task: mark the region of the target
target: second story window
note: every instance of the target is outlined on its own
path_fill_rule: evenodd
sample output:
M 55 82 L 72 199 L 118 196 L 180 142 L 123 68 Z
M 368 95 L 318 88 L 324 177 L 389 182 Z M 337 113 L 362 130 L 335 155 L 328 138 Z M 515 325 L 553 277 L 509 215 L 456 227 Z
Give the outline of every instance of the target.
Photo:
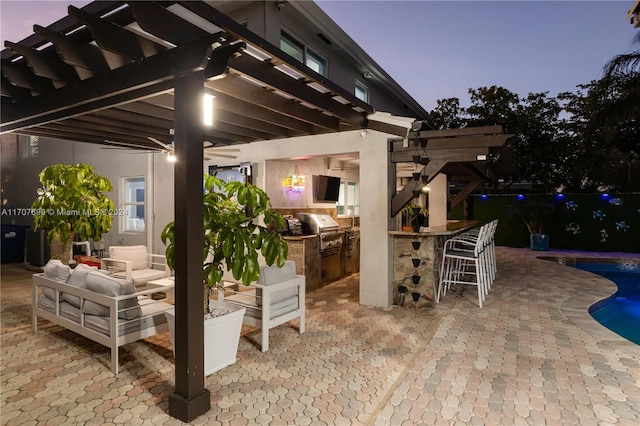
M 368 103 L 369 101 L 369 94 L 367 86 L 366 86 L 362 83 L 360 81 L 356 80 L 355 85 L 355 91 L 354 93 L 356 97 L 364 102 Z
M 322 56 L 299 41 L 285 31 L 281 31 L 281 37 L 280 46 L 281 50 L 304 64 L 316 72 L 324 76 L 327 74 L 327 61 Z

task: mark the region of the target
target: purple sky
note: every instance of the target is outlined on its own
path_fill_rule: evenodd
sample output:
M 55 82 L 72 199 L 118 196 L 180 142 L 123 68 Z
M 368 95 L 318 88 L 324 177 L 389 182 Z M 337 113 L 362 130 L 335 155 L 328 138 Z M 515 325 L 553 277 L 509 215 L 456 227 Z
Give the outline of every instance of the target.
M 553 96 L 562 91 L 574 91 L 576 85 L 599 78 L 604 64 L 615 55 L 633 49 L 632 39 L 637 30 L 624 19 L 634 0 L 616 1 L 347 1 L 318 1 L 319 5 L 402 86 L 427 110 L 433 109 L 438 98 L 459 97 L 463 105 L 468 105 L 467 89 L 497 84 L 523 96 L 530 92 L 547 91 Z M 18 41 L 31 34 L 34 22 L 46 27 L 66 14 L 67 5 L 83 6 L 87 1 L 10 1 L 0 0 L 0 39 Z

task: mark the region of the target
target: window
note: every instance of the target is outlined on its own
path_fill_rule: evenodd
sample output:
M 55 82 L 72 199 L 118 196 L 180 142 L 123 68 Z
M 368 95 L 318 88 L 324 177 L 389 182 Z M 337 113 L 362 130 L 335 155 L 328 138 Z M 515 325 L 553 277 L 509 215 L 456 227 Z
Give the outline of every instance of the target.
M 281 33 L 281 39 L 280 46 L 281 50 L 307 66 L 316 72 L 324 76 L 327 76 L 327 61 L 320 55 L 293 37 L 283 30 Z
M 359 186 L 358 182 L 348 181 L 343 180 L 341 183 L 339 196 L 337 204 L 337 214 L 345 216 L 359 216 Z
M 144 232 L 145 228 L 145 177 L 130 177 L 128 178 L 123 178 L 123 208 L 125 212 L 121 226 L 123 232 Z
M 367 86 L 366 86 L 362 83 L 356 79 L 355 84 L 355 93 L 354 93 L 356 97 L 364 102 L 368 103 L 369 101 L 369 94 Z

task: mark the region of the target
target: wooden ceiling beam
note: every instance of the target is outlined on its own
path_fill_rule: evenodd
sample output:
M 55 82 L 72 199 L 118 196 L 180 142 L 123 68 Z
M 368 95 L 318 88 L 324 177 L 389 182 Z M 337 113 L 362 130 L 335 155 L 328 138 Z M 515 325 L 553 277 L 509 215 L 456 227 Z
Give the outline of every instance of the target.
M 241 126 L 221 120 L 221 113 L 224 117 L 225 113 L 222 109 L 214 107 L 214 112 L 215 118 L 214 123 L 214 127 L 218 130 L 248 138 L 251 140 L 262 140 L 270 138 L 269 133 L 265 132 L 257 131 Z M 166 108 L 173 109 L 174 101 L 174 94 L 166 93 L 148 99 L 143 102 Z
M 466 197 L 481 184 L 482 184 L 483 180 L 479 178 L 475 177 L 455 196 L 451 199 L 449 208 L 452 209 L 462 202 L 463 202 Z
M 219 35 L 211 35 L 185 46 L 175 48 L 146 59 L 140 63 L 133 63 L 101 75 L 97 75 L 72 86 L 68 86 L 37 97 L 37 101 L 23 102 L 10 108 L 2 108 L 1 132 L 16 130 L 21 127 L 57 120 L 73 115 L 85 113 L 139 99 L 172 88 L 174 75 L 206 67 L 208 54 L 211 60 L 225 64 L 228 60 L 241 46 L 226 46 L 220 47 L 211 52 L 211 45 L 219 39 Z
M 128 1 L 127 3 L 136 21 L 143 30 L 177 46 L 182 45 L 190 41 L 206 36 L 207 32 L 185 20 L 175 14 L 168 11 L 165 8 L 154 2 L 144 1 Z
M 145 136 L 138 136 L 131 133 L 124 134 L 113 131 L 104 131 L 79 127 L 70 127 L 66 126 L 62 123 L 50 123 L 39 127 L 44 131 L 51 130 L 61 132 L 66 132 L 71 140 L 80 135 L 99 139 L 100 138 L 107 140 L 115 140 L 133 142 L 145 146 L 154 146 L 156 145 Z
M 143 126 L 146 126 L 158 128 L 165 128 L 166 130 L 165 134 L 169 134 L 169 130 L 173 128 L 173 120 L 166 120 L 158 117 L 154 117 L 130 112 L 122 110 L 117 107 L 106 109 L 94 112 L 91 115 L 99 117 L 104 117 L 123 122 L 123 125 L 127 125 L 130 123 L 137 123 Z
M 253 103 L 258 104 L 270 110 L 313 125 L 323 127 L 329 130 L 337 131 L 339 127 L 339 121 L 337 118 L 328 116 L 319 111 L 308 108 L 301 108 L 298 103 L 290 99 L 285 98 L 233 74 L 223 78 L 204 83 L 206 86 L 226 95 L 243 100 L 249 99 Z
M 391 161 L 395 163 L 408 162 L 415 162 L 416 157 L 422 158 L 420 162 L 424 162 L 426 160 L 446 160 L 449 162 L 472 162 L 477 161 L 478 156 L 483 155 L 488 156 L 489 152 L 488 148 L 483 147 L 481 148 L 441 149 L 433 150 L 426 148 L 414 148 L 410 150 L 404 150 L 400 152 L 391 152 Z
M 249 118 L 256 119 L 266 122 L 278 125 L 287 129 L 305 134 L 316 134 L 314 126 L 308 123 L 294 119 L 265 108 L 258 104 L 243 100 L 237 99 L 219 92 L 215 92 L 216 99 L 215 108 L 219 108 L 244 115 Z
M 2 73 L 13 85 L 38 92 L 46 92 L 54 90 L 54 85 L 50 79 L 38 76 L 34 74 L 29 67 L 24 64 L 12 63 L 6 60 L 2 60 L 0 66 Z
M 266 52 L 275 59 L 273 61 L 284 63 L 304 75 L 311 81 L 316 81 L 327 88 L 335 94 L 339 95 L 346 99 L 349 103 L 355 107 L 360 107 L 364 112 L 362 118 L 366 115 L 374 112 L 373 107 L 360 99 L 356 98 L 354 94 L 346 90 L 326 77 L 314 71 L 304 64 L 285 53 L 278 47 L 268 42 L 242 25 L 210 5 L 203 2 L 179 1 L 176 3 L 214 24 L 233 37 L 241 39 Z M 355 120 L 352 124 L 364 129 L 364 120 L 354 116 Z M 312 104 L 319 105 L 312 101 L 308 102 Z M 318 93 L 316 89 L 308 88 Z
M 259 132 L 270 135 L 273 137 L 290 137 L 303 135 L 299 132 L 295 132 L 279 125 L 247 117 L 240 113 L 224 110 L 216 110 L 216 121 L 223 122 L 234 125 L 247 128 Z
M 89 28 L 94 39 L 100 48 L 119 55 L 135 62 L 140 62 L 147 57 L 160 53 L 163 49 L 160 45 L 148 39 L 141 37 L 134 33 L 118 25 L 75 7 L 70 5 L 68 8 L 68 14 L 84 24 Z
M 433 130 L 424 130 L 417 132 L 419 133 L 414 132 L 410 135 L 411 139 L 417 137 L 427 139 L 463 136 L 480 135 L 490 135 L 503 134 L 504 132 L 502 125 L 494 125 L 492 126 L 484 126 L 468 127 L 455 129 Z
M 89 70 L 93 73 L 101 73 L 108 72 L 110 69 L 104 57 L 98 48 L 90 44 L 84 44 L 75 42 L 69 37 L 47 28 L 42 27 L 38 25 L 34 25 L 34 31 L 42 35 L 43 38 L 51 41 L 62 60 L 68 64 Z
M 65 63 L 53 52 L 42 52 L 20 44 L 7 41 L 5 41 L 5 46 L 9 48 L 18 54 L 23 56 L 28 63 L 34 74 L 41 77 L 62 82 L 66 85 L 77 82 L 81 79 L 74 67 Z
M 229 67 L 234 69 L 238 72 L 245 74 L 261 82 L 274 89 L 279 90 L 293 97 L 299 101 L 308 103 L 328 112 L 351 124 L 358 125 L 362 128 L 366 127 L 366 117 L 364 113 L 360 113 L 356 111 L 348 105 L 345 105 L 333 99 L 330 93 L 322 93 L 308 86 L 305 79 L 297 80 L 285 74 L 277 69 L 270 63 L 266 61 L 262 62 L 248 55 L 242 55 L 229 61 Z
M 122 131 L 126 131 L 129 129 L 136 131 L 145 132 L 150 136 L 166 136 L 169 132 L 167 127 L 157 127 L 146 124 L 142 124 L 138 122 L 124 121 L 100 116 L 93 114 L 86 114 L 81 116 L 75 117 L 75 120 L 86 123 L 86 126 L 90 126 L 94 124 L 108 126 L 115 129 L 122 129 Z

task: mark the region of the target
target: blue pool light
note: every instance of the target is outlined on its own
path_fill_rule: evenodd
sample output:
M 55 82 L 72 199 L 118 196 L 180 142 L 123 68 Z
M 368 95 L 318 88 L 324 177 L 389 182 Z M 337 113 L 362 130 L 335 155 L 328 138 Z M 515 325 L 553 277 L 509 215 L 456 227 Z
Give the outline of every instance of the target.
M 559 199 L 564 199 L 565 197 L 566 196 L 562 193 L 559 193 L 555 196 Z
M 524 200 L 525 196 L 522 194 L 518 194 L 516 198 L 518 199 L 516 200 Z
M 605 199 L 605 200 L 609 198 L 611 196 L 607 193 L 602 193 L 600 197 L 603 199 Z
M 487 200 L 489 198 L 488 195 L 484 194 L 482 194 L 480 198 L 483 200 Z

